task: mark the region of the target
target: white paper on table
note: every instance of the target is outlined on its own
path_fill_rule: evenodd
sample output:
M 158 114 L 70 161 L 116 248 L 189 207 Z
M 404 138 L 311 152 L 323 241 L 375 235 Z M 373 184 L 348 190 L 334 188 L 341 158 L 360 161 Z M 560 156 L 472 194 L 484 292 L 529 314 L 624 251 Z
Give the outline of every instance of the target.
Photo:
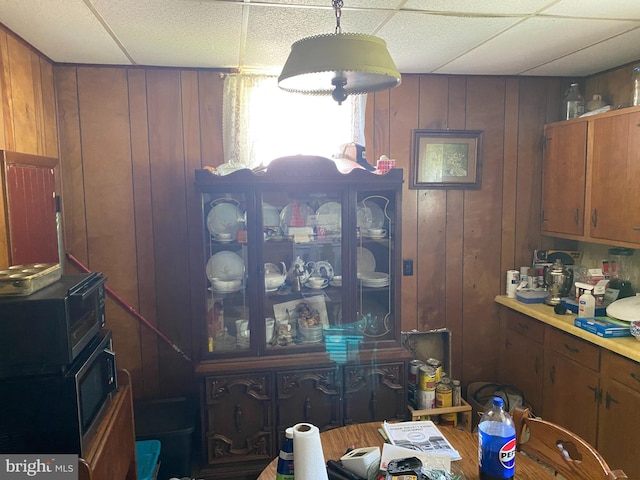
M 413 421 L 393 423 L 389 423 L 385 421 L 383 427 L 391 444 L 426 453 L 448 454 L 453 461 L 462 459 L 459 453 L 453 447 L 432 421 Z
M 415 457 L 422 461 L 423 467 L 438 470 L 443 470 L 447 472 L 451 472 L 451 459 L 449 454 L 445 453 L 427 453 L 391 444 L 385 443 L 383 446 L 380 466 L 380 470 L 386 471 L 389 461 L 396 459 Z

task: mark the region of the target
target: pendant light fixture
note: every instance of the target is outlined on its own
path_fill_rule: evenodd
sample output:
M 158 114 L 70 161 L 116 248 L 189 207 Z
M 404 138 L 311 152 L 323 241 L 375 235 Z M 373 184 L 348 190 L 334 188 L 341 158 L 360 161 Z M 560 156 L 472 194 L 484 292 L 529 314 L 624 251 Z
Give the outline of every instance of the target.
M 336 18 L 336 29 L 334 34 L 325 34 L 301 39 L 292 45 L 290 54 L 278 79 L 278 86 L 286 91 L 314 95 L 330 95 L 340 104 L 351 94 L 359 94 L 375 92 L 390 89 L 400 84 L 401 77 L 386 47 L 386 42 L 380 38 L 371 35 L 351 33 L 342 33 L 340 23 L 343 0 L 332 0 Z

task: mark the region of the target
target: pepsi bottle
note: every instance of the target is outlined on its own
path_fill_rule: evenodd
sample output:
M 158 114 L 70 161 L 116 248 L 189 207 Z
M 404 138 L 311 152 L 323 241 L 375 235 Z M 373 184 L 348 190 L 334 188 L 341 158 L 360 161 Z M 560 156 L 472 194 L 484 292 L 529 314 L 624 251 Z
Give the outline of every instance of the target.
M 503 399 L 499 397 L 493 397 L 493 407 L 485 412 L 481 418 L 478 427 L 479 453 L 479 475 L 481 480 L 492 480 L 513 479 L 515 470 L 516 437 L 514 424 L 510 416 L 503 408 Z

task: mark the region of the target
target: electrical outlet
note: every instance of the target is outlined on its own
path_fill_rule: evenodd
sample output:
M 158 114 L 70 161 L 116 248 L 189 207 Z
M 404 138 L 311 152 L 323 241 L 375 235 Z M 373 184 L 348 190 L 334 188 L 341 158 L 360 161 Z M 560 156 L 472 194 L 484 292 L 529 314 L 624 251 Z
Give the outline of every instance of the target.
M 413 260 L 411 259 L 403 259 L 403 276 L 412 276 L 413 274 Z

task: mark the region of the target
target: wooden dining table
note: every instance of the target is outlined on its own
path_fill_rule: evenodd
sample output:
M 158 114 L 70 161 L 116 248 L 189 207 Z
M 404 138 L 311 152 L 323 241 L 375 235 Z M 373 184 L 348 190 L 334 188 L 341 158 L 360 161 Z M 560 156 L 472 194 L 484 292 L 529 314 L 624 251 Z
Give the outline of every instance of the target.
M 378 446 L 382 449 L 385 440 L 381 435 L 378 429 L 382 426 L 381 421 L 368 423 L 349 425 L 322 432 L 320 436 L 325 462 L 331 459 L 336 460 L 340 459 L 348 448 L 354 448 Z M 459 453 L 462 459 L 452 463 L 452 471 L 463 473 L 467 480 L 479 480 L 478 463 L 478 443 L 477 434 L 451 427 L 437 426 L 446 438 Z M 515 466 L 515 480 L 535 480 L 556 479 L 552 472 L 531 458 L 517 452 Z M 258 480 L 273 480 L 276 478 L 277 456 L 259 475 Z

